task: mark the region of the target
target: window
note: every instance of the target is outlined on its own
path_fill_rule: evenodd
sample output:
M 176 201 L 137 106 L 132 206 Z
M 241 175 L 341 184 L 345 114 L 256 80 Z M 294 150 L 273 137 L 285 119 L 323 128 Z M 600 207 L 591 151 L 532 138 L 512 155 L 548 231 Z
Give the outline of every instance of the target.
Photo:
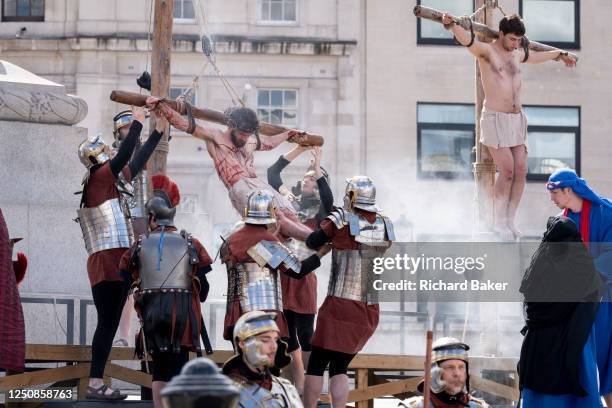
M 266 23 L 297 23 L 297 0 L 258 0 L 258 21 Z
M 472 174 L 472 152 L 475 141 L 475 128 L 474 124 L 475 116 L 474 105 L 465 104 L 417 103 L 417 153 L 418 157 L 417 172 L 419 178 L 469 178 Z
M 2 21 L 9 22 L 44 21 L 44 0 L 3 0 L 2 5 Z
M 528 119 L 528 145 L 529 149 L 527 180 L 547 180 L 550 174 L 560 168 L 571 168 L 580 173 L 580 107 L 523 106 Z
M 174 3 L 173 18 L 176 19 L 191 20 L 195 20 L 195 12 L 194 7 L 193 0 L 175 0 Z
M 474 123 L 475 115 L 473 104 L 465 104 L 418 103 L 417 108 L 417 152 L 418 158 L 417 173 L 420 178 L 466 178 L 471 176 L 472 170 L 474 139 L 475 130 Z M 561 168 L 571 168 L 580 173 L 580 107 L 530 106 L 524 105 L 524 111 L 528 118 L 528 146 L 529 152 L 527 165 L 528 169 L 527 179 L 532 181 L 547 180 L 550 174 Z
M 187 102 L 191 103 L 191 105 L 197 105 L 197 100 L 195 90 L 187 87 L 171 87 L 169 90 L 169 99 L 176 100 L 180 96 L 186 94 L 187 98 L 188 98 Z
M 417 44 L 455 45 L 451 31 L 445 29 L 442 24 L 425 19 L 417 18 Z M 447 11 L 456 16 L 471 14 L 474 9 L 474 0 L 417 0 L 417 4 L 443 11 Z
M 298 91 L 289 89 L 258 89 L 257 94 L 257 109 L 260 120 L 273 124 L 277 124 L 292 127 L 297 126 L 297 97 Z
M 579 14 L 580 4 L 580 0 L 521 0 L 519 3 L 519 12 L 524 20 L 526 28 L 526 33 L 529 39 L 561 48 L 580 49 L 580 18 Z

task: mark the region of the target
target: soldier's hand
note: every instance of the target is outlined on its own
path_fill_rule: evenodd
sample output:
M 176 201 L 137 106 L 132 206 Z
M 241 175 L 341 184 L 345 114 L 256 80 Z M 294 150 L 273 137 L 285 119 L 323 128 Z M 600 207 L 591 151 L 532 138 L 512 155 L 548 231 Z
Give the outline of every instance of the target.
M 332 248 L 331 244 L 325 244 L 317 250 L 317 255 L 321 258 L 327 254 L 332 250 Z
M 132 115 L 134 120 L 136 120 L 141 123 L 145 123 L 144 122 L 146 115 L 144 108 L 135 106 L 133 106 L 132 109 Z

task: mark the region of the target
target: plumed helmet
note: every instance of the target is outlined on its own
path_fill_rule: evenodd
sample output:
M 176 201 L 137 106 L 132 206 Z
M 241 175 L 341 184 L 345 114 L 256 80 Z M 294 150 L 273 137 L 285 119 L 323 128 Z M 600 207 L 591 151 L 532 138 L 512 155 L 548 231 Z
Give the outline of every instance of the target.
M 168 226 L 173 226 L 176 212 L 176 207 L 180 202 L 180 193 L 177 185 L 166 176 L 162 174 L 157 174 L 152 177 L 152 183 L 153 195 L 147 202 L 145 206 L 147 213 L 155 218 L 155 222 L 159 225 Z

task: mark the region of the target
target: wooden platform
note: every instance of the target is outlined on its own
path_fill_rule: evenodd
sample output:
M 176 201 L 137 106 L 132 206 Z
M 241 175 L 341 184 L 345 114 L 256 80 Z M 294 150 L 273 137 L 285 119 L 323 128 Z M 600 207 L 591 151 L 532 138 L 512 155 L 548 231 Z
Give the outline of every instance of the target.
M 349 369 L 355 371 L 355 389 L 349 392 L 349 402 L 356 402 L 356 408 L 373 408 L 373 399 L 393 395 L 404 398 L 415 393 L 417 384 L 422 380 L 424 356 L 368 354 L 358 354 L 350 364 Z M 55 384 L 72 380 L 77 382 L 77 393 L 79 400 L 84 399 L 89 376 L 91 353 L 91 346 L 27 344 L 26 349 L 26 363 L 58 363 L 66 365 L 55 368 L 47 368 L 16 375 L 0 377 L 0 391 L 50 384 Z M 519 396 L 518 385 L 518 376 L 516 370 L 517 360 L 510 358 L 470 357 L 470 371 L 471 387 L 513 401 L 518 401 Z M 114 347 L 111 352 L 105 371 L 106 381 L 114 378 L 145 387 L 151 387 L 151 375 L 119 365 L 113 361 L 123 361 L 134 360 L 134 348 Z M 512 387 L 482 378 L 482 370 L 505 372 L 512 376 L 514 380 Z M 232 356 L 232 351 L 220 350 L 207 357 L 220 366 Z M 379 375 L 385 372 L 401 372 L 405 373 L 401 380 L 388 380 Z M 92 401 L 81 401 L 78 406 L 95 407 L 101 403 Z M 134 402 L 112 403 L 116 406 L 129 404 L 133 406 Z M 327 395 L 323 395 L 320 399 L 328 404 L 329 400 Z M 45 406 L 61 407 L 60 403 L 45 404 Z M 140 406 L 147 405 L 141 401 Z

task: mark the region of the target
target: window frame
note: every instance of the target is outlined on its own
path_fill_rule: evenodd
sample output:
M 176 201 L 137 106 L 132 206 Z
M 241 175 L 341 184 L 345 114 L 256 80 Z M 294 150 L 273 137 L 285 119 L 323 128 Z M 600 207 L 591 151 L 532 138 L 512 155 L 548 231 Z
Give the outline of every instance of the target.
M 2 0 L 2 11 L 1 22 L 45 22 L 45 10 L 46 4 L 45 0 L 43 0 L 43 16 L 7 16 L 5 12 L 6 10 L 6 0 Z M 31 4 L 33 0 L 29 0 L 30 8 L 30 15 L 32 8 L 32 4 Z
M 194 17 L 192 18 L 178 17 L 174 17 L 174 12 L 173 15 L 173 21 L 174 23 L 183 24 L 191 24 L 196 23 L 196 17 L 197 13 L 195 7 L 196 9 L 196 3 L 192 0 L 188 0 L 186 1 L 191 1 L 194 12 Z M 183 11 L 183 7 L 186 0 L 173 0 L 176 1 L 180 1 L 181 3 L 181 11 Z M 155 0 L 150 0 L 153 1 Z
M 299 25 L 299 21 L 300 15 L 299 11 L 300 7 L 300 0 L 294 0 L 295 6 L 295 20 L 268 20 L 263 18 L 262 13 L 262 2 L 271 0 L 256 0 L 256 21 L 257 25 L 276 26 L 295 26 Z M 285 0 L 281 0 L 284 2 Z
M 431 38 L 422 37 L 422 19 L 417 17 L 417 45 L 440 45 L 459 46 L 463 46 L 458 43 L 452 38 L 449 39 Z M 472 0 L 472 13 L 475 8 L 475 0 Z M 422 0 L 417 0 L 417 5 L 422 5 Z
M 553 1 L 559 1 L 574 2 L 574 42 L 554 41 L 544 41 L 533 39 L 534 40 L 557 48 L 564 49 L 578 50 L 581 49 L 581 41 L 580 34 L 581 30 L 580 21 L 580 0 L 550 0 Z M 524 0 L 519 0 L 519 15 L 523 16 L 524 6 Z M 528 34 L 529 27 L 526 23 L 527 32 Z
M 578 127 L 568 126 L 563 126 L 553 125 L 549 126 L 543 125 L 530 125 L 528 120 L 527 134 L 528 142 L 529 142 L 529 132 L 550 133 L 575 133 L 575 171 L 579 176 L 581 173 L 581 127 L 582 123 L 581 118 L 581 106 L 561 105 L 530 105 L 523 105 L 523 108 L 568 108 L 577 109 L 578 115 Z M 548 181 L 550 174 L 535 173 L 531 173 L 528 171 L 526 178 L 529 181 Z
M 476 133 L 475 124 L 445 123 L 420 123 L 418 117 L 418 111 L 419 105 L 461 106 L 471 107 L 475 105 L 470 103 L 438 102 L 433 102 L 419 101 L 417 104 L 416 118 L 417 130 L 417 178 L 423 180 L 439 179 L 452 180 L 469 180 L 473 179 L 473 171 L 469 171 L 465 173 L 461 172 L 443 171 L 424 171 L 422 168 L 423 161 L 422 150 L 422 130 L 448 130 L 471 131 L 473 144 L 472 149 L 474 148 Z M 470 156 L 473 157 L 473 149 Z
M 284 113 L 285 110 L 295 110 L 296 119 L 295 119 L 295 125 L 283 123 L 282 120 L 278 125 L 289 127 L 299 127 L 300 111 L 300 100 L 299 102 L 300 94 L 300 88 L 284 87 L 257 87 L 255 93 L 256 101 L 255 108 L 259 117 L 259 109 L 264 109 L 268 110 L 279 109 Z M 282 91 L 283 93 L 286 91 L 294 91 L 296 95 L 295 101 L 296 101 L 294 108 L 286 107 L 284 105 L 280 107 L 276 107 L 269 105 L 266 107 L 260 107 L 259 102 L 259 91 Z M 283 103 L 284 101 L 284 94 L 283 96 Z M 273 124 L 271 121 L 269 123 Z

